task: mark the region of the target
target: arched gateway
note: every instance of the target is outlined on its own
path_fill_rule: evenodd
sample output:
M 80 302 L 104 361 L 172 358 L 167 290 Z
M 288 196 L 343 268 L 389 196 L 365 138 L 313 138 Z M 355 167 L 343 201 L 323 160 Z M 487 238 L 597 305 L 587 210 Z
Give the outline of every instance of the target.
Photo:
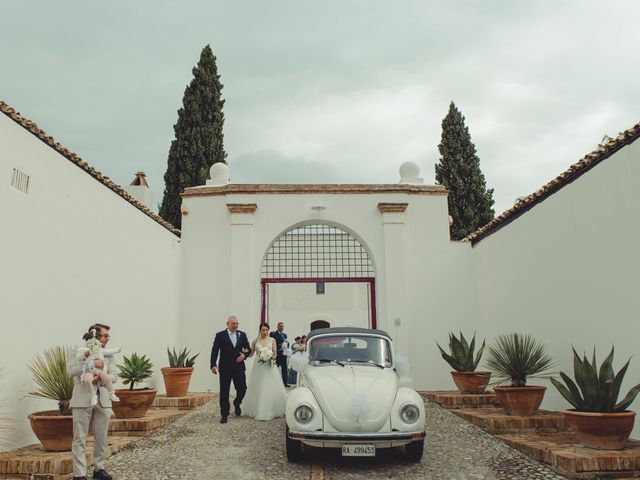
M 276 322 L 291 319 L 288 323 L 309 328 L 310 322 L 306 320 L 312 317 L 316 319 L 324 311 L 331 311 L 331 318 L 336 319 L 337 324 L 362 326 L 376 327 L 376 295 L 375 272 L 373 262 L 367 250 L 358 239 L 349 233 L 334 225 L 315 223 L 293 227 L 276 238 L 264 256 L 261 268 L 261 320 Z

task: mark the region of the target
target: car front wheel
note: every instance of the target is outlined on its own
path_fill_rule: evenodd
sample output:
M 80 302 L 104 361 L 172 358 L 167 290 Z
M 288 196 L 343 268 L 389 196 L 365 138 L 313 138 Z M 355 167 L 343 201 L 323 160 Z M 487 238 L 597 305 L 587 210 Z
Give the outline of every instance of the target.
M 410 443 L 405 446 L 405 451 L 406 457 L 409 461 L 416 462 L 420 461 L 422 457 L 423 453 L 424 445 L 424 439 L 419 441 L 415 441 Z
M 286 452 L 288 461 L 293 462 L 297 462 L 301 459 L 302 453 L 302 446 L 300 441 L 294 440 L 289 437 L 289 429 L 287 425 L 285 434 L 286 440 Z

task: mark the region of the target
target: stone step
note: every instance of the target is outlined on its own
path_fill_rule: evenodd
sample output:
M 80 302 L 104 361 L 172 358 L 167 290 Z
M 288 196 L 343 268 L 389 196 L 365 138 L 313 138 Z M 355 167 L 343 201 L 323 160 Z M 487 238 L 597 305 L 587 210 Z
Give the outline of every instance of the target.
M 188 411 L 169 408 L 155 408 L 151 407 L 143 418 L 120 419 L 112 417 L 109 424 L 109 435 L 136 436 L 146 436 L 152 433 L 156 429 L 169 424 L 188 413 Z
M 494 435 L 502 434 L 549 433 L 568 431 L 569 428 L 562 412 L 556 412 L 541 410 L 536 415 L 530 416 L 513 416 L 509 415 L 501 408 L 481 408 L 459 409 L 452 410 L 452 412 L 460 417 Z
M 571 432 L 550 434 L 513 434 L 499 435 L 495 437 L 502 440 L 514 448 L 539 461 L 547 464 L 557 472 L 571 479 L 624 478 L 628 480 L 640 477 L 640 441 L 629 440 L 623 450 L 598 450 L 587 448 L 580 444 Z
M 6 452 L 0 453 L 0 479 L 29 479 L 32 474 L 34 478 L 50 479 L 67 478 L 69 474 L 73 472 L 71 452 L 46 452 L 39 443 L 29 446 Z M 130 447 L 135 442 L 136 438 L 117 436 L 109 436 L 107 456 L 110 456 Z M 93 439 L 89 438 L 87 442 L 87 451 L 88 463 L 92 464 L 93 446 Z
M 151 407 L 166 408 L 170 408 L 182 410 L 190 410 L 207 403 L 218 396 L 218 394 L 206 393 L 190 393 L 186 396 L 182 397 L 167 397 L 165 394 L 157 395 Z
M 490 408 L 499 406 L 496 396 L 493 392 L 489 392 L 481 394 L 462 394 L 457 391 L 419 391 L 422 396 L 446 409 Z

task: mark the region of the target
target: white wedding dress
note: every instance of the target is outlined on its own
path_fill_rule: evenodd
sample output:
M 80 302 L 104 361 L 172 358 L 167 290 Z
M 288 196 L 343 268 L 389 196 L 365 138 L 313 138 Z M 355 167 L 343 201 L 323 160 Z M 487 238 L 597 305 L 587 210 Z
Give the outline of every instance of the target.
M 260 352 L 264 349 L 272 349 L 272 342 L 275 343 L 274 338 L 268 337 L 264 343 L 260 343 L 260 338 L 256 339 L 254 356 L 248 376 L 247 389 L 247 393 L 243 402 L 242 408 L 244 415 L 260 420 L 270 420 L 277 417 L 281 417 L 285 415 L 286 393 L 279 367 L 273 363 L 269 362 L 265 363 L 259 362 Z

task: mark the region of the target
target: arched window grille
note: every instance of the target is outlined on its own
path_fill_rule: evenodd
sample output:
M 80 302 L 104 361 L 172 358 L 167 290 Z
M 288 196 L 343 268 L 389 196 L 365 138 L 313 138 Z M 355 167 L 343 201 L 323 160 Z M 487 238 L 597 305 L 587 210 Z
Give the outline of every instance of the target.
M 267 253 L 263 262 L 261 274 L 263 278 L 344 278 L 371 277 L 375 276 L 372 262 L 366 250 L 359 241 L 348 233 L 334 226 L 319 224 L 314 224 L 295 228 L 281 235 L 274 243 Z

